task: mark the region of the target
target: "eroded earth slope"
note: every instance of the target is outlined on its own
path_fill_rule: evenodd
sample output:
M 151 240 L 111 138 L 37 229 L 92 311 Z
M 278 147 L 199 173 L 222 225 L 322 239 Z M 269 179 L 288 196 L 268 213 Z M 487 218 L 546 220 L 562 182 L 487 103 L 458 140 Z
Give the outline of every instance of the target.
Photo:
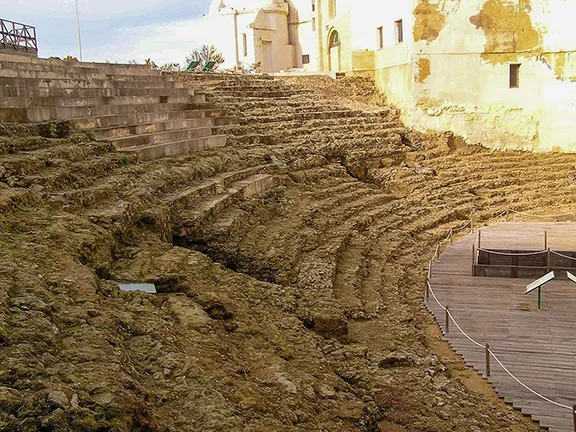
M 0 124 L 0 429 L 8 431 L 65 430 L 216 431 L 532 431 L 539 427 L 499 401 L 439 340 L 439 335 L 422 305 L 425 268 L 436 244 L 449 230 L 473 217 L 476 223 L 487 222 L 507 208 L 556 213 L 574 209 L 574 156 L 559 154 L 501 153 L 467 146 L 450 134 L 425 135 L 403 127 L 394 108 L 378 105 L 370 84 L 360 80 L 302 82 L 243 77 L 221 80 L 216 74 L 209 79 L 184 78 L 193 86 L 211 89 L 214 101 L 240 120 L 217 131 L 230 135 L 227 148 L 142 163 L 62 124 L 38 126 Z M 160 295 L 119 292 L 113 280 L 156 282 Z

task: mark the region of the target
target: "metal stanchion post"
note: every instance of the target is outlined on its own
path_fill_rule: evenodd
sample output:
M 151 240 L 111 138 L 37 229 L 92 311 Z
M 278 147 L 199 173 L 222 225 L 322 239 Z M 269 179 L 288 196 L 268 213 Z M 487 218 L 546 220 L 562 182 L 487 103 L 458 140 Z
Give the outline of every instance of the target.
M 450 323 L 450 319 L 449 306 L 446 306 L 445 315 L 445 331 L 447 335 L 449 332 Z

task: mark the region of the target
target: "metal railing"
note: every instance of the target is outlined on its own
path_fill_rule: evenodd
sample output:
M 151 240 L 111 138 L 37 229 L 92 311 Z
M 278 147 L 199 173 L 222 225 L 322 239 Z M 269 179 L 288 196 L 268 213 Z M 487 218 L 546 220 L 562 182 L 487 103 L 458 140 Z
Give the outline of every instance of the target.
M 35 27 L 7 20 L 0 19 L 0 47 L 7 48 L 22 49 L 28 51 L 37 52 L 38 50 L 36 31 Z

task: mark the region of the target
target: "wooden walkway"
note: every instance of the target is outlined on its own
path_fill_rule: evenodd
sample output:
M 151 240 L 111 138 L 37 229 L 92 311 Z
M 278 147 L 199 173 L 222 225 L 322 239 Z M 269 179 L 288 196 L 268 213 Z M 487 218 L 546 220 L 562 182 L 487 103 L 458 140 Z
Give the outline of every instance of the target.
M 481 344 L 488 344 L 501 361 L 518 379 L 537 392 L 556 402 L 572 407 L 576 402 L 576 284 L 566 280 L 554 280 L 543 288 L 541 311 L 537 311 L 537 292 L 524 295 L 525 287 L 532 280 L 476 277 L 471 277 L 472 247 L 477 237 L 476 231 L 449 246 L 432 265 L 431 286 L 438 299 L 444 306 L 448 305 L 451 314 L 465 332 Z M 513 222 L 482 228 L 482 248 L 521 250 L 540 250 L 544 248 L 544 232 L 548 231 L 548 244 L 551 249 L 576 251 L 576 223 L 523 223 Z M 574 432 L 572 410 L 556 406 L 541 399 L 524 388 L 512 378 L 492 358 L 491 375 L 488 380 L 503 399 L 553 432 Z M 445 313 L 431 295 L 426 306 L 435 317 L 449 343 L 464 359 L 466 363 L 481 374 L 485 374 L 485 348 L 474 345 L 451 322 L 448 334 L 445 328 Z

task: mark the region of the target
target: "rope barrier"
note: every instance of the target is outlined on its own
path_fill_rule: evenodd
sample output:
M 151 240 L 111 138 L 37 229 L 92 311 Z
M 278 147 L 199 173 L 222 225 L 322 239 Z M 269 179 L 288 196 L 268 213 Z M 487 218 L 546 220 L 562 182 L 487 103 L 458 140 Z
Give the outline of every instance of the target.
M 465 229 L 472 223 L 472 219 L 470 219 L 466 224 L 458 228 L 456 228 L 452 229 L 453 233 L 455 231 L 461 231 Z
M 508 214 L 510 211 L 510 209 L 507 209 L 505 210 L 497 216 L 494 218 L 499 218 L 503 216 Z
M 460 228 L 451 229 L 446 239 L 438 244 L 433 259 L 429 262 L 428 277 L 426 282 L 428 290 L 427 293 L 430 293 L 440 308 L 445 311 L 450 321 L 452 321 L 460 333 L 473 344 L 481 348 L 485 348 L 491 357 L 493 357 L 503 370 L 514 380 L 524 388 L 541 399 L 560 408 L 569 409 L 576 418 L 576 410 L 574 406 L 569 406 L 555 401 L 537 392 L 528 386 L 519 379 L 507 368 L 493 351 L 486 345 L 481 344 L 466 333 L 458 323 L 448 308 L 442 305 L 435 293 L 430 282 L 431 270 L 434 259 L 438 258 L 442 245 L 452 238 L 455 231 L 460 231 L 464 229 L 472 223 L 472 219 Z M 512 256 L 525 256 L 546 254 L 549 250 L 529 253 L 509 253 L 497 252 L 485 249 L 477 248 L 476 253 L 478 256 L 481 251 L 492 254 Z M 507 209 L 495 218 L 498 218 L 510 212 L 532 217 L 558 217 L 572 215 L 576 215 L 576 212 L 557 215 L 534 215 L 518 211 L 511 209 Z M 567 256 L 557 252 L 550 250 L 553 254 L 576 261 L 576 258 Z
M 528 391 L 545 401 L 562 408 L 568 409 L 572 412 L 576 413 L 573 407 L 557 402 L 537 392 L 525 384 L 519 379 L 505 366 L 494 352 L 490 349 L 487 350 L 490 354 L 508 375 Z M 471 342 L 477 346 L 485 349 L 485 346 L 475 340 L 464 331 L 455 319 L 451 312 L 444 306 L 441 303 L 438 299 L 429 281 L 427 281 L 429 291 L 436 302 L 441 309 L 448 312 L 447 313 L 450 319 L 461 333 Z
M 557 402 L 552 400 L 541 394 L 535 391 L 529 387 L 520 380 L 504 366 L 497 356 L 493 353 L 491 349 L 488 349 L 489 352 L 502 368 L 509 375 L 524 388 L 529 391 L 535 395 L 548 402 L 559 407 L 568 409 L 573 411 L 573 407 L 563 404 Z
M 571 257 L 552 250 L 550 250 L 551 253 L 558 256 L 575 261 L 576 261 L 576 259 L 575 257 Z
M 556 214 L 542 215 L 532 214 L 515 210 L 511 209 L 507 210 L 509 211 L 518 214 L 519 214 L 531 217 L 540 218 L 548 218 L 563 217 L 567 216 L 576 215 L 576 212 L 573 212 L 561 214 Z
M 545 254 L 547 253 L 547 250 L 541 251 L 532 252 L 520 253 L 516 253 L 500 252 L 492 250 L 479 248 L 476 250 L 483 252 L 485 252 L 491 254 L 506 256 L 527 256 Z

